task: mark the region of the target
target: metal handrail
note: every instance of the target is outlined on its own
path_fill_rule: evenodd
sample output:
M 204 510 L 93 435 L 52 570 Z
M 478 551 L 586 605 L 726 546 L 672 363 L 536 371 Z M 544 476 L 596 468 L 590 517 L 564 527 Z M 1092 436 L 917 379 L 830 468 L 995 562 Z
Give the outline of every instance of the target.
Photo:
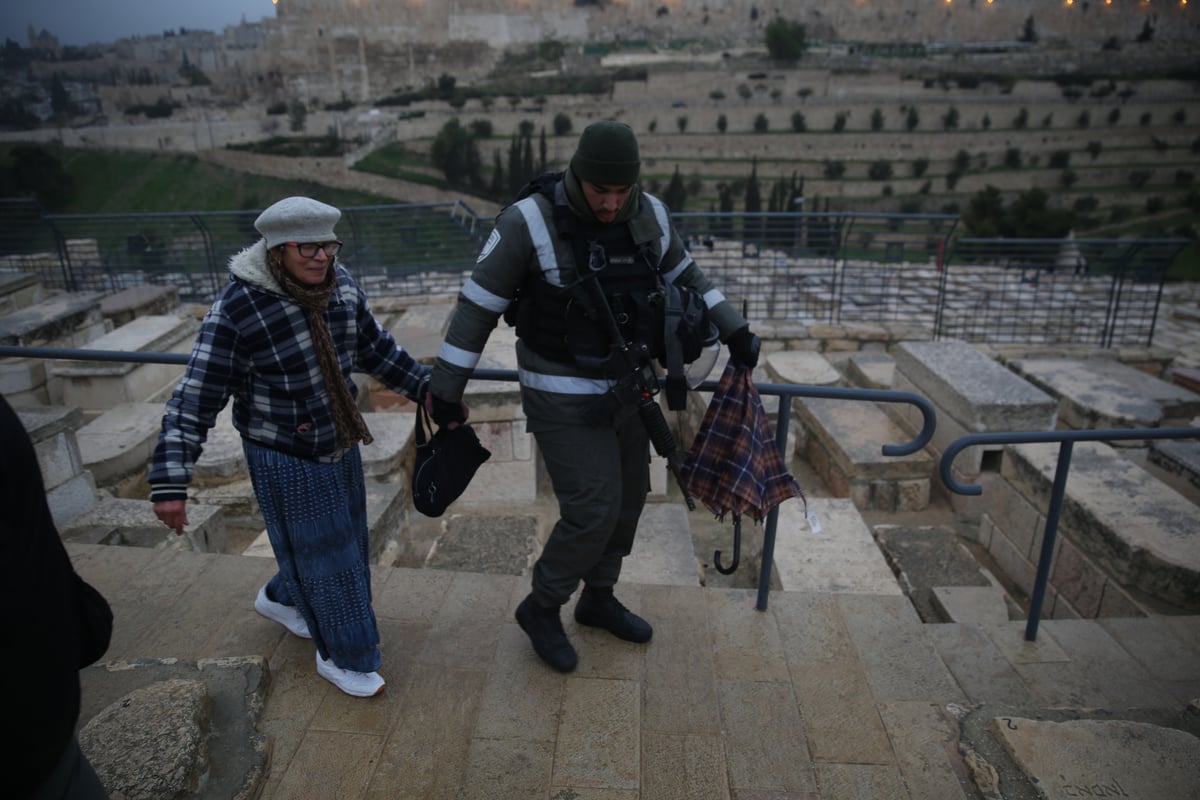
M 755 385 L 760 394 L 780 396 L 781 400 L 777 413 L 776 442 L 781 452 L 785 452 L 793 397 L 806 397 L 877 402 L 906 403 L 916 406 L 922 414 L 922 426 L 915 438 L 904 444 L 882 444 L 882 454 L 890 456 L 904 456 L 917 452 L 931 440 L 936 426 L 936 412 L 928 399 L 914 393 L 901 391 L 768 383 Z M 13 357 L 141 363 L 186 364 L 190 356 L 186 354 L 14 346 L 0 345 L 0 357 Z M 779 510 L 777 506 L 769 512 L 764 530 L 763 555 L 756 606 L 761 612 L 767 609 Z M 518 377 L 516 370 L 496 369 L 476 369 L 472 379 L 516 382 Z M 704 381 L 697 390 L 711 392 L 718 387 L 717 381 Z
M 1025 635 L 1027 641 L 1035 641 L 1040 620 L 1074 443 L 1082 441 L 1115 441 L 1163 439 L 1200 438 L 1200 428 L 1146 428 L 1140 429 L 1117 429 L 1021 432 L 997 432 L 968 434 L 955 440 L 947 446 L 939 463 L 939 474 L 946 487 L 958 494 L 976 496 L 982 494 L 982 487 L 976 484 L 962 484 L 953 477 L 951 469 L 954 458 L 966 447 L 981 444 L 1060 443 L 1060 449 L 1048 507 L 1041 551 L 1039 556 Z
M 882 444 L 882 454 L 889 456 L 906 456 L 921 450 L 931 439 L 936 427 L 936 413 L 931 402 L 924 397 L 911 392 L 788 384 L 755 384 L 760 394 L 776 395 L 782 398 L 777 412 L 776 443 L 781 452 L 786 452 L 792 397 L 806 397 L 877 402 L 901 402 L 916 406 L 922 413 L 922 427 L 914 439 L 902 445 Z M 777 505 L 769 512 L 764 530 L 762 561 L 756 604 L 756 610 L 767 610 L 779 511 Z M 698 388 L 705 391 L 713 391 L 717 386 L 716 382 L 707 381 Z
M 184 353 L 146 352 L 132 352 L 109 350 L 14 346 L 8 345 L 0 345 L 0 357 L 34 358 L 82 361 L 108 361 L 146 364 L 151 363 L 179 365 L 186 365 L 191 355 Z
M 936 413 L 931 402 L 923 396 L 903 391 L 805 385 L 764 383 L 754 385 L 760 395 L 772 395 L 780 397 L 775 434 L 776 443 L 781 452 L 786 452 L 792 397 L 805 397 L 876 402 L 907 403 L 916 406 L 922 414 L 922 427 L 915 437 L 905 444 L 882 444 L 883 455 L 900 457 L 920 451 L 931 439 L 936 427 Z M 756 603 L 756 610 L 767 611 L 777 530 L 779 507 L 775 506 L 768 514 L 764 530 L 762 559 Z M 476 369 L 472 379 L 485 380 L 516 381 L 516 371 L 496 369 Z M 706 381 L 696 387 L 698 391 L 713 392 L 719 385 L 717 381 Z

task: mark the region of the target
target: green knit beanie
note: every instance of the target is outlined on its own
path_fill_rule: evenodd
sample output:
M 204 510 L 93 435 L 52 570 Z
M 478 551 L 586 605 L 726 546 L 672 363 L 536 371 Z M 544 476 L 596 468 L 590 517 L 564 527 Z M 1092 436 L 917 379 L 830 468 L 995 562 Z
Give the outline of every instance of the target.
M 637 141 L 634 132 L 628 124 L 612 120 L 602 120 L 587 126 L 581 136 L 570 166 L 572 170 L 580 180 L 601 185 L 624 186 L 636 184 L 640 168 L 640 159 Z

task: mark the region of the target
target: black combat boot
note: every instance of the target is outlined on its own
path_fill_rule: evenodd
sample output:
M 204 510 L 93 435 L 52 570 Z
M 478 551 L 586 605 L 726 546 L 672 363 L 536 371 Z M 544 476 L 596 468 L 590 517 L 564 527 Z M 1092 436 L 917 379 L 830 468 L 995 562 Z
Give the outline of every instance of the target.
M 577 664 L 577 656 L 576 652 L 564 633 L 557 606 L 545 607 L 538 604 L 530 593 L 517 607 L 515 616 L 521 628 L 529 637 L 535 651 L 544 661 L 555 669 L 564 673 L 573 671 Z
M 603 628 L 619 638 L 630 642 L 641 643 L 648 642 L 652 637 L 653 629 L 646 621 L 628 610 L 615 598 L 612 587 L 595 588 L 584 587 L 574 611 L 575 620 L 582 625 Z

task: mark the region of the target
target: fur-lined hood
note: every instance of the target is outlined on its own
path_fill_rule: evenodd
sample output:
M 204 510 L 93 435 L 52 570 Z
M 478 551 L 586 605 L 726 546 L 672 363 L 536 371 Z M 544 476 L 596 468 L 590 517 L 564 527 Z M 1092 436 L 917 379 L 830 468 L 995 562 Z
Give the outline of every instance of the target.
M 254 244 L 233 255 L 229 261 L 229 270 L 232 275 L 254 286 L 273 293 L 283 295 L 284 291 L 272 273 L 268 265 L 268 251 L 264 238 Z

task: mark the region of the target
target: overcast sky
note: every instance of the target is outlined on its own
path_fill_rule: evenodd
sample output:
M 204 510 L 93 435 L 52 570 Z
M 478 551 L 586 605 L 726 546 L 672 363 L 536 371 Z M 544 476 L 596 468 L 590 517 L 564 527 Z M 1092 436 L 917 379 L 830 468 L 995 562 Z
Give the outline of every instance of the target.
M 200 29 L 219 31 L 225 26 L 239 23 L 244 18 L 251 22 L 275 15 L 272 0 L 137 0 L 0 0 L 0 44 L 4 38 L 11 38 L 24 47 L 28 47 L 27 26 L 31 24 L 38 30 L 44 29 L 58 37 L 61 43 L 68 45 L 81 45 L 97 42 L 110 42 L 125 36 L 159 34 L 165 30 Z

